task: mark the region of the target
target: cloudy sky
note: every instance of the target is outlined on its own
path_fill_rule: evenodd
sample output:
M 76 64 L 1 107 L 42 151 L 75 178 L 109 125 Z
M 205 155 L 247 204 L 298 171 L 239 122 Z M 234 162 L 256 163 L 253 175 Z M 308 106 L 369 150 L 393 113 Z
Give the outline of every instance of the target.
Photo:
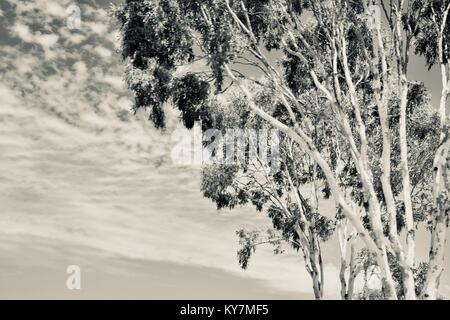
M 179 167 L 172 164 L 169 156 L 172 145 L 171 132 L 162 133 L 154 130 L 143 112 L 135 116 L 129 112 L 133 100 L 122 80 L 122 68 L 117 51 L 117 28 L 108 15 L 109 1 L 78 1 L 82 21 L 80 30 L 69 30 L 66 9 L 73 1 L 39 0 L 2 0 L 0 4 L 0 285 L 0 298 L 312 298 L 311 284 L 299 255 L 291 252 L 281 256 L 274 256 L 269 248 L 258 250 L 247 271 L 240 270 L 236 261 L 237 239 L 234 232 L 240 228 L 266 228 L 269 222 L 250 208 L 218 212 L 214 205 L 200 195 L 198 168 Z M 325 246 L 326 280 L 325 289 L 327 298 L 338 298 L 336 240 Z M 73 263 L 82 268 L 82 291 L 66 290 L 66 267 Z M 448 282 L 444 282 L 444 291 L 449 291 Z

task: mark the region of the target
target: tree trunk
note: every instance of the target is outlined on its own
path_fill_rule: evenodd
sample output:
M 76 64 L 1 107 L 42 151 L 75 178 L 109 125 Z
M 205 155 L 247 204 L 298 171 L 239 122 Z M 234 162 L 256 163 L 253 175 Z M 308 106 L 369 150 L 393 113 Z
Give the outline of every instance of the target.
M 408 84 L 406 76 L 404 73 L 401 77 L 401 93 L 399 133 L 400 138 L 401 168 L 403 187 L 403 194 L 405 210 L 406 244 L 407 248 L 406 257 L 403 267 L 401 264 L 404 291 L 406 300 L 414 300 L 416 299 L 414 278 L 412 270 L 414 266 L 415 248 L 415 234 L 412 210 L 411 187 L 409 172 L 406 128 L 406 110 L 407 104 Z
M 309 251 L 310 249 L 310 258 L 311 272 L 312 270 L 311 276 L 313 281 L 313 285 L 315 297 L 315 299 L 319 300 L 323 298 L 323 268 L 321 254 L 320 249 L 320 245 L 316 237 L 310 229 L 310 235 L 311 237 Z
M 450 82 L 449 78 L 450 68 L 449 63 L 444 63 L 444 51 L 443 47 L 444 37 L 444 32 L 450 9 L 450 2 L 445 10 L 438 34 L 438 48 L 441 73 L 442 89 L 439 109 L 440 119 L 440 144 L 434 160 L 435 182 L 434 187 L 435 213 L 431 238 L 431 244 L 428 270 L 425 283 L 421 295 L 423 299 L 435 299 L 437 298 L 441 275 L 443 270 L 446 236 L 448 218 L 447 214 L 449 203 L 449 193 L 450 187 L 448 173 L 449 172 L 448 157 L 450 146 L 449 130 L 450 124 L 450 117 L 446 117 L 446 108 L 448 96 L 450 92 Z
M 448 157 L 450 145 L 450 140 L 447 135 L 447 139 L 440 147 L 436 156 L 435 163 L 435 212 L 431 237 L 431 245 L 429 257 L 429 265 L 425 283 L 422 292 L 422 299 L 437 299 L 441 275 L 443 270 L 447 227 L 448 221 L 449 199 L 449 189 L 450 189 L 448 173 L 449 172 L 448 163 L 450 160 Z
M 356 256 L 356 250 L 354 241 L 353 238 L 350 244 L 351 248 L 350 249 L 350 269 L 348 285 L 347 294 L 347 300 L 352 300 L 354 295 L 354 286 L 356 277 L 358 273 L 356 265 L 355 266 L 356 260 L 355 262 Z

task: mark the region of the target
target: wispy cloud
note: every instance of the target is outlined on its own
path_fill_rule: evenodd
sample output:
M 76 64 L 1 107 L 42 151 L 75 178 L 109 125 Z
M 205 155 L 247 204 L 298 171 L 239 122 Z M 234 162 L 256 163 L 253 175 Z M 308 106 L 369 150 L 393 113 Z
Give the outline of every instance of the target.
M 0 168 L 0 231 L 6 235 L 35 236 L 50 239 L 56 239 L 129 257 L 219 268 L 246 277 L 265 280 L 273 290 L 287 290 L 311 293 L 310 280 L 297 253 L 274 257 L 268 248 L 257 251 L 248 271 L 240 271 L 235 255 L 237 248 L 235 230 L 243 226 L 254 227 L 267 227 L 268 221 L 250 209 L 237 210 L 218 214 L 212 204 L 200 196 L 198 169 L 172 166 L 168 160 L 170 148 L 170 134 L 154 131 L 144 112 L 134 116 L 129 113 L 133 99 L 123 84 L 121 64 L 115 52 L 116 38 L 106 10 L 89 4 L 81 6 L 83 23 L 81 30 L 68 30 L 65 24 L 66 6 L 70 1 L 8 1 L 14 9 L 15 19 L 2 36 L 8 36 L 11 43 L 19 41 L 15 46 L 4 45 L 0 47 L 2 79 L 0 85 L 2 104 L 0 111 Z M 331 262 L 326 267 L 329 280 L 326 286 L 329 296 L 337 295 L 336 269 Z

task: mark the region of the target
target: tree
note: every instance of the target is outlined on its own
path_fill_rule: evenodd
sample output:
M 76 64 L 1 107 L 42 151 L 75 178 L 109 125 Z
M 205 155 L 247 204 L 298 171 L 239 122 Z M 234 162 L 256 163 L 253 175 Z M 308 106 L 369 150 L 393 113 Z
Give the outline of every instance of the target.
M 450 146 L 449 128 L 450 124 L 450 116 L 446 115 L 447 100 L 450 93 L 450 21 L 450 1 L 422 1 L 418 0 L 413 2 L 418 17 L 417 21 L 418 27 L 416 48 L 416 52 L 424 56 L 429 68 L 435 65 L 440 66 L 442 87 L 439 109 L 439 124 L 440 131 L 439 146 L 434 159 L 435 176 L 434 187 L 434 197 L 435 201 L 430 254 L 430 263 L 422 294 L 424 298 L 436 299 L 437 290 L 443 269 L 444 255 L 444 249 L 448 224 L 448 217 L 450 205 L 449 199 L 450 181 L 449 173 L 450 161 L 448 157 Z
M 267 124 L 257 117 L 248 114 L 246 101 L 242 96 L 231 100 L 230 105 L 224 106 L 213 113 L 211 125 L 234 133 L 230 142 L 234 143 L 234 138 L 241 138 L 241 150 L 245 153 L 240 161 L 233 161 L 233 165 L 215 164 L 205 166 L 202 172 L 202 189 L 204 196 L 213 200 L 219 209 L 252 204 L 258 212 L 264 212 L 271 220 L 274 227 L 265 233 L 258 230 L 241 230 L 237 231 L 242 247 L 238 252 L 238 259 L 242 268 L 246 269 L 252 254 L 258 246 L 266 244 L 274 245 L 274 254 L 283 254 L 282 243 L 288 243 L 296 252 L 300 250 L 303 256 L 306 270 L 312 279 L 313 291 L 316 299 L 323 298 L 325 277 L 320 242 L 328 240 L 333 232 L 335 227 L 333 220 L 321 214 L 317 200 L 320 186 L 317 186 L 315 167 L 308 157 L 305 157 L 292 140 L 283 135 L 275 140 L 277 151 L 272 147 L 272 161 L 275 161 L 275 156 L 280 159 L 280 168 L 271 172 L 266 167 L 263 153 L 267 150 L 260 146 L 252 158 L 250 145 L 257 146 L 258 130 L 269 129 Z M 256 98 L 260 106 L 269 111 L 282 121 L 288 120 L 284 114 L 282 105 L 278 105 L 270 95 L 260 92 Z M 245 139 L 245 131 L 255 133 Z M 230 156 L 239 159 L 238 151 Z M 237 134 L 233 128 L 242 128 Z M 313 191 L 307 195 L 305 189 Z M 250 142 L 252 136 L 255 141 Z M 317 136 L 316 139 L 325 138 Z
M 448 47 L 444 37 L 447 26 L 448 7 L 439 6 L 442 1 L 392 1 L 388 9 L 382 0 L 377 2 L 384 13 L 387 23 L 381 26 L 368 23 L 371 11 L 368 1 L 234 0 L 172 0 L 136 1 L 128 0 L 114 11 L 122 26 L 122 54 L 128 65 L 127 80 L 136 97 L 135 108 L 147 107 L 151 109 L 151 118 L 157 127 L 164 127 L 164 105 L 171 101 L 180 109 L 183 122 L 188 127 L 199 120 L 204 130 L 213 126 L 212 111 L 226 99 L 228 90 L 239 89 L 245 100 L 246 109 L 271 128 L 278 129 L 295 148 L 295 156 L 305 157 L 298 162 L 311 161 L 317 173 L 314 181 L 322 181 L 326 190 L 335 201 L 337 213 L 350 223 L 355 237 L 371 252 L 380 270 L 382 286 L 381 297 L 389 299 L 401 298 L 416 299 L 416 287 L 415 226 L 427 216 L 432 220 L 432 241 L 429 265 L 421 297 L 436 298 L 442 267 L 446 227 L 448 220 L 448 175 L 449 121 L 445 114 L 445 105 L 448 94 Z M 440 64 L 443 71 L 443 96 L 437 122 L 429 103 L 428 94 L 423 85 L 408 80 L 409 55 L 414 41 L 418 52 L 431 57 L 438 55 Z M 279 108 L 265 108 L 258 99 L 258 91 L 269 93 Z M 317 128 L 325 130 L 332 143 L 324 148 L 316 138 Z M 429 21 L 441 26 L 434 41 L 425 42 L 428 34 L 435 32 Z M 434 168 L 434 191 L 430 194 L 432 169 Z M 269 57 L 268 51 L 275 52 L 280 63 Z M 187 74 L 179 71 L 190 65 L 194 67 Z M 418 116 L 422 118 L 430 127 L 421 126 Z M 286 160 L 288 171 L 292 170 L 293 164 Z M 401 236 L 406 237 L 406 244 L 402 243 Z

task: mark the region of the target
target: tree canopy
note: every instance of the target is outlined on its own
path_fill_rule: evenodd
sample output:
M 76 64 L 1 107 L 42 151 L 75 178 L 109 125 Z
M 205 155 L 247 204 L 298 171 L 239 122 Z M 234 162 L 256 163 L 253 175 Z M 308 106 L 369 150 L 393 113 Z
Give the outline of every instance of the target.
M 261 175 L 255 163 L 206 166 L 203 171 L 202 192 L 221 208 L 250 204 L 270 217 L 274 228 L 269 234 L 267 242 L 278 246 L 278 239 L 272 232 L 280 232 L 282 240 L 301 250 L 310 269 L 317 299 L 321 297 L 322 283 L 320 272 L 320 241 L 328 239 L 333 230 L 338 229 L 341 252 L 341 281 L 343 298 L 353 298 L 354 275 L 368 268 L 367 261 L 379 267 L 383 290 L 376 296 L 392 299 L 436 298 L 442 273 L 445 239 L 448 221 L 450 181 L 448 151 L 450 147 L 449 129 L 450 121 L 446 111 L 447 98 L 450 92 L 449 39 L 450 24 L 449 20 L 450 1 L 433 0 L 357 1 L 336 0 L 320 1 L 298 0 L 127 0 L 113 11 L 121 26 L 122 40 L 122 56 L 126 64 L 126 79 L 135 96 L 135 109 L 146 107 L 155 126 L 163 128 L 165 124 L 165 108 L 171 105 L 179 110 L 182 123 L 190 129 L 198 122 L 204 131 L 213 128 L 270 128 L 280 131 L 281 167 L 276 175 Z M 408 78 L 411 52 L 424 56 L 428 67 L 438 65 L 441 69 L 442 91 L 438 108 L 432 107 L 429 90 L 421 83 Z M 431 236 L 429 261 L 417 261 L 415 234 L 420 223 L 426 223 Z M 255 244 L 261 242 L 258 233 L 240 230 L 238 234 L 243 245 L 238 257 L 242 266 L 246 267 Z M 334 217 L 325 217 L 318 209 L 318 199 L 334 199 L 336 211 Z M 372 25 L 370 5 L 377 5 L 382 16 L 375 19 L 380 25 Z M 356 249 L 366 259 L 358 264 Z

